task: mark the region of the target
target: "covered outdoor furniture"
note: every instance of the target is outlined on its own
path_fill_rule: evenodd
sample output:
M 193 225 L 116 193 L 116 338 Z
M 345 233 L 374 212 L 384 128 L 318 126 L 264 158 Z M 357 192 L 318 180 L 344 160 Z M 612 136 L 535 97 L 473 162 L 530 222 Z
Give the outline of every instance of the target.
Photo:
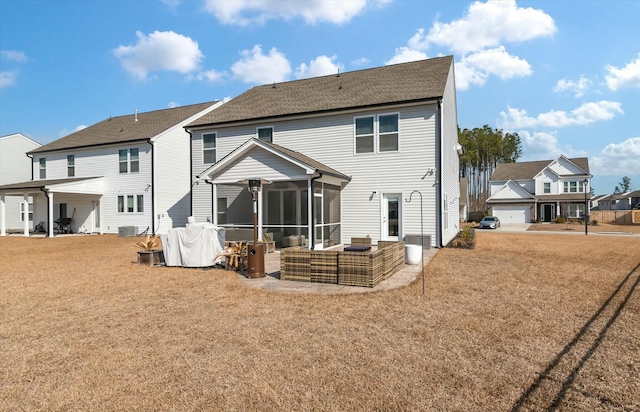
M 188 224 L 183 228 L 176 228 L 170 229 L 166 235 L 161 235 L 161 238 L 165 261 L 166 266 L 199 267 L 206 267 L 215 266 L 214 258 L 221 252 L 225 237 L 225 229 L 208 223 L 198 223 L 194 224 Z

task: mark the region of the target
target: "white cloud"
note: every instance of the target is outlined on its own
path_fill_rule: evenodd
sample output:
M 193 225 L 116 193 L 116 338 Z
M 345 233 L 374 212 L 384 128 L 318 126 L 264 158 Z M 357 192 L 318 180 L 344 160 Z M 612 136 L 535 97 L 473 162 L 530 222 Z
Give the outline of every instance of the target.
M 592 83 L 592 81 L 587 78 L 582 74 L 577 81 L 561 79 L 556 85 L 553 89 L 554 92 L 570 91 L 574 93 L 574 97 L 578 98 L 583 96 L 589 88 Z
M 354 66 L 364 66 L 370 63 L 370 59 L 362 57 L 351 62 L 351 65 Z
M 194 78 L 197 80 L 202 81 L 206 81 L 212 83 L 220 81 L 224 76 L 226 73 L 213 70 L 209 70 L 207 71 L 199 72 Z
M 477 1 L 470 5 L 467 13 L 460 20 L 455 20 L 450 23 L 435 22 L 427 36 L 427 40 L 432 43 L 448 47 L 455 52 L 462 54 L 481 50 L 487 47 L 495 47 L 505 42 L 510 43 L 517 43 L 541 37 L 550 37 L 557 31 L 553 18 L 540 9 L 518 7 L 515 0 L 490 0 L 485 3 Z
M 224 24 L 233 24 L 243 26 L 251 24 L 262 24 L 269 20 L 276 19 L 290 20 L 296 18 L 301 18 L 311 25 L 320 22 L 327 22 L 337 24 L 342 24 L 349 21 L 367 6 L 367 0 L 334 1 L 330 0 L 307 0 L 303 1 L 295 0 L 205 0 L 205 9 Z
M 344 68 L 343 65 L 339 63 L 334 63 L 336 56 L 329 57 L 324 55 L 323 54 L 310 62 L 308 66 L 303 62 L 296 70 L 295 75 L 297 79 L 314 77 L 332 74 L 337 74 L 339 70 L 343 72 Z
M 425 59 L 427 58 L 427 54 L 421 51 L 412 49 L 408 47 L 400 47 L 395 49 L 395 55 L 389 60 L 385 62 L 385 65 L 389 65 L 394 64 L 415 61 Z
M 223 103 L 225 103 L 231 100 L 232 99 L 231 96 L 225 96 L 222 100 Z
M 252 50 L 244 50 L 240 53 L 242 58 L 232 65 L 231 69 L 233 73 L 247 83 L 263 84 L 277 82 L 281 82 L 287 80 L 292 70 L 289 62 L 283 53 L 279 52 L 275 47 L 271 49 L 268 55 L 264 55 L 260 45 L 255 45 Z
M 22 52 L 9 50 L 4 50 L 0 51 L 0 56 L 4 59 L 11 60 L 17 62 L 21 62 L 19 63 L 25 62 L 29 59 L 28 58 L 26 54 Z
M 560 145 L 557 135 L 557 131 L 545 132 L 537 132 L 531 133 L 526 130 L 520 130 L 516 133 L 520 136 L 522 145 L 522 161 L 546 159 L 552 159 L 556 158 L 561 154 L 570 157 L 583 157 L 588 155 L 584 150 L 577 150 L 570 145 Z
M 166 70 L 187 73 L 197 70 L 203 57 L 197 42 L 188 37 L 169 31 L 164 32 L 156 31 L 147 36 L 139 31 L 135 33 L 139 41 L 133 46 L 120 46 L 113 51 L 114 55 L 118 58 L 125 69 L 137 78 L 143 80 L 150 71 Z
M 6 71 L 0 72 L 0 88 L 3 88 L 12 86 L 15 84 L 17 76 L 17 70 L 13 70 L 15 71 Z
M 59 136 L 62 137 L 66 136 L 73 133 L 77 132 L 84 129 L 88 127 L 89 126 L 83 125 L 79 125 L 74 128 L 74 129 L 70 131 L 65 128 L 66 129 L 62 129 L 59 133 Z
M 178 7 L 181 4 L 182 0 L 162 0 L 160 1 L 169 7 L 169 8 L 174 9 Z
M 607 145 L 601 152 L 601 156 L 597 156 L 590 159 L 591 172 L 595 175 L 616 175 L 620 176 L 636 174 L 640 173 L 640 168 L 638 165 L 638 160 L 640 157 L 640 137 L 632 137 L 620 143 L 612 143 Z
M 611 65 L 607 65 L 606 69 L 609 73 L 606 77 L 606 83 L 610 90 L 615 91 L 621 88 L 640 88 L 640 52 L 637 58 L 634 59 L 624 67 L 620 69 Z
M 465 90 L 471 85 L 483 85 L 486 81 L 489 75 L 494 75 L 504 80 L 515 77 L 521 77 L 531 75 L 532 71 L 531 67 L 527 61 L 516 56 L 513 56 L 506 52 L 504 47 L 501 46 L 497 48 L 485 50 L 463 57 L 456 65 L 456 85 L 458 89 Z
M 416 31 L 416 34 L 409 39 L 408 44 L 409 48 L 414 50 L 425 51 L 429 48 L 429 44 L 424 33 L 424 29 L 421 28 Z
M 179 104 L 175 102 L 172 101 L 168 103 L 167 108 L 173 108 L 180 107 L 180 104 Z
M 582 125 L 587 125 L 599 121 L 612 119 L 618 114 L 624 113 L 621 107 L 621 103 L 604 100 L 600 101 L 586 103 L 575 109 L 569 112 L 553 110 L 548 112 L 539 114 L 536 118 L 528 116 L 526 111 L 515 108 L 508 107 L 507 112 L 500 112 L 500 117 L 497 121 L 498 127 L 509 130 L 524 128 L 543 127 L 557 128 L 569 126 Z

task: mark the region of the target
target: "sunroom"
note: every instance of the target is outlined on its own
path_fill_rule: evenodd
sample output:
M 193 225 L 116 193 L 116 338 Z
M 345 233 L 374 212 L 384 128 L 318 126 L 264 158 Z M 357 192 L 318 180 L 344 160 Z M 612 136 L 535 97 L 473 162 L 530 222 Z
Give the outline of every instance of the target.
M 199 176 L 211 185 L 213 203 L 212 208 L 213 223 L 226 228 L 226 240 L 247 241 L 253 239 L 253 199 L 245 180 L 256 177 L 264 182 L 257 196 L 257 224 L 259 240 L 274 240 L 276 247 L 302 246 L 312 249 L 321 249 L 342 243 L 341 232 L 341 191 L 349 181 L 349 177 L 302 154 L 277 145 L 254 139 L 250 139 Z

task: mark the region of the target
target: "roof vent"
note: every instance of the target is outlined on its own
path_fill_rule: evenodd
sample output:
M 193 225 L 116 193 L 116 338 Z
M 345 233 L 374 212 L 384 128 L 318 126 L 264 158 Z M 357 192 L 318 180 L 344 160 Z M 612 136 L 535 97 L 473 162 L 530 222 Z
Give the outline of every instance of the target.
M 272 88 L 276 89 L 274 88 L 276 88 L 276 84 L 274 81 Z
M 122 126 L 120 132 L 123 132 L 124 130 L 124 129 Z
M 340 77 L 340 68 L 338 68 L 337 78 L 338 77 Z
M 134 122 L 137 122 L 138 120 L 138 115 L 137 117 L 138 113 L 136 108 L 134 114 Z
M 342 81 L 340 81 L 339 89 L 343 89 Z

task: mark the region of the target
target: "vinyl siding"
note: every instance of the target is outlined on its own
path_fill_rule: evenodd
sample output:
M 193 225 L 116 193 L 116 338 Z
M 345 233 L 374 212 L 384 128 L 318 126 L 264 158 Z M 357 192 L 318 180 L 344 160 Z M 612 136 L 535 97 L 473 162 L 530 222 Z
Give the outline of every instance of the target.
M 443 235 L 442 244 L 446 245 L 454 238 L 459 231 L 459 211 L 460 195 L 459 172 L 459 157 L 457 153 L 458 138 L 456 101 L 454 77 L 453 63 L 452 63 L 445 88 L 442 105 L 442 195 L 442 202 L 448 201 L 448 223 L 443 222 Z

